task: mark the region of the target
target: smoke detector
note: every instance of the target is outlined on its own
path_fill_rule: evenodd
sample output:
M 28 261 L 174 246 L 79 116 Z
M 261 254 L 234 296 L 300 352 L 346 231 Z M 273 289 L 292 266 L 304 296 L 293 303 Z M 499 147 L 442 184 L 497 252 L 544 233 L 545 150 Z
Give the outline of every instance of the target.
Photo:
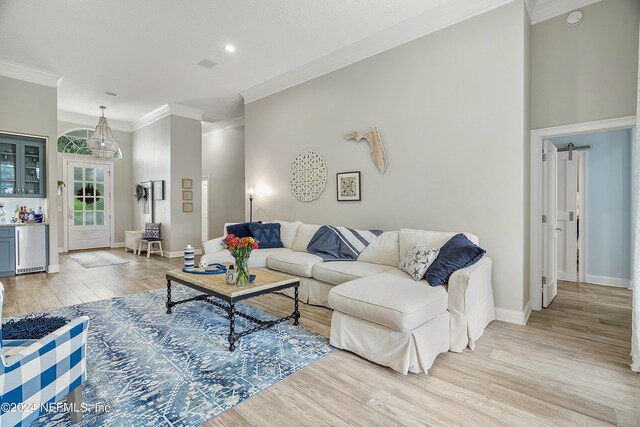
M 566 19 L 566 24 L 569 26 L 575 26 L 579 24 L 582 21 L 583 17 L 583 12 L 579 10 L 577 10 L 570 13 L 569 14 Z

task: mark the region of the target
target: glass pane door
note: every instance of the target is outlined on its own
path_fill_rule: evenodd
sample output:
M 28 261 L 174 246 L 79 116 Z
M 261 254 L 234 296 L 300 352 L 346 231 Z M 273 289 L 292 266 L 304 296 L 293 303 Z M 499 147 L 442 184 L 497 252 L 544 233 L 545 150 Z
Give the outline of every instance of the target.
M 6 195 L 9 194 L 14 194 L 18 191 L 16 189 L 17 183 L 17 144 L 7 143 L 0 143 L 0 194 Z
M 24 144 L 24 194 L 31 195 L 41 194 L 41 181 L 43 177 L 41 175 L 41 168 L 42 148 L 38 146 Z
M 74 166 L 73 195 L 74 199 L 73 206 L 73 226 L 101 226 L 105 225 L 105 169 L 99 168 Z

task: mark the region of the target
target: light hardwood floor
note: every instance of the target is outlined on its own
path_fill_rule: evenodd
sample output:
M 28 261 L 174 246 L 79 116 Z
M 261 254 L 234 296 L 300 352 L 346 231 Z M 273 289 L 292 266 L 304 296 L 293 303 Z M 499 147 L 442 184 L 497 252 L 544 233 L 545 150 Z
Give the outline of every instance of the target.
M 402 375 L 344 351 L 337 351 L 240 404 L 210 422 L 206 426 L 263 425 L 362 425 L 522 426 L 535 425 L 599 426 L 604 425 L 640 426 L 640 377 L 629 370 L 630 356 L 631 291 L 624 289 L 564 282 L 560 284 L 558 296 L 549 309 L 533 313 L 525 327 L 494 321 L 479 341 L 476 350 L 440 355 L 428 375 Z M 181 264 L 181 259 L 136 257 L 121 250 L 111 251 L 130 260 L 129 264 L 89 269 L 84 269 L 66 255 L 61 256 L 61 274 L 36 274 L 1 279 L 6 288 L 5 317 L 165 287 L 164 272 Z M 331 310 L 301 304 L 301 326 L 328 336 Z M 253 305 L 279 316 L 291 311 L 292 300 L 279 294 L 255 298 Z

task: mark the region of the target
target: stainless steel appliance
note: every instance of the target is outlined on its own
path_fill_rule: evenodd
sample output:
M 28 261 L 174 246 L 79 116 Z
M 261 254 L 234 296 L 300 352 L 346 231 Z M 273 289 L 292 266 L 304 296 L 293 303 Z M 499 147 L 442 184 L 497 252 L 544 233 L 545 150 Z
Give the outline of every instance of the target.
M 16 274 L 21 274 L 35 272 L 46 271 L 47 258 L 46 247 L 46 233 L 45 224 L 40 225 L 27 225 L 23 226 L 17 225 L 15 229 L 16 270 Z

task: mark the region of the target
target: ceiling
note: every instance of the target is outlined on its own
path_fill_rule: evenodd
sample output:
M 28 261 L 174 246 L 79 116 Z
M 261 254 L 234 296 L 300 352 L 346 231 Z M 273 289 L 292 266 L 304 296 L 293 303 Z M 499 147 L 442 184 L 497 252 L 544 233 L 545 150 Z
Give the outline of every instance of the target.
M 433 16 L 443 11 L 445 7 L 463 9 L 483 2 L 479 0 L 213 0 L 109 0 L 0 0 L 0 59 L 53 72 L 64 77 L 58 91 L 58 109 L 69 112 L 93 116 L 99 115 L 98 105 L 108 105 L 107 117 L 132 124 L 149 112 L 165 104 L 177 104 L 205 111 L 204 120 L 211 121 L 232 119 L 243 115 L 241 92 L 274 79 L 286 73 L 372 38 L 421 16 Z M 196 64 L 206 58 L 218 64 L 208 70 Z M 227 53 L 223 48 L 228 42 L 236 47 L 236 53 Z M 577 0 L 537 0 L 542 3 Z M 104 91 L 117 92 L 119 97 L 107 96 Z M 487 5 L 507 2 L 483 0 Z

